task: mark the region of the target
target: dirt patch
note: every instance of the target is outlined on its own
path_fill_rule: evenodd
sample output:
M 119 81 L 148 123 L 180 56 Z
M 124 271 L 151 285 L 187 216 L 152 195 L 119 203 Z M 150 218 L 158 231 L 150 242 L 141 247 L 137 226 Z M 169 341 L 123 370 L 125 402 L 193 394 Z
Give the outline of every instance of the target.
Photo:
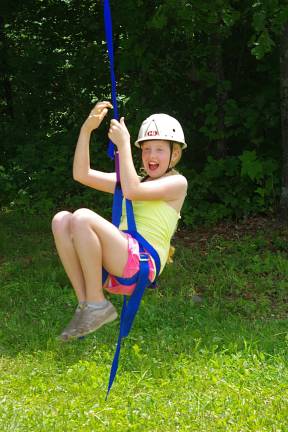
M 192 246 L 196 244 L 204 244 L 208 241 L 216 237 L 221 237 L 228 240 L 239 239 L 247 235 L 254 236 L 262 232 L 268 240 L 273 240 L 276 236 L 282 238 L 284 242 L 288 242 L 288 224 L 282 224 L 276 219 L 260 217 L 252 217 L 236 223 L 234 222 L 224 222 L 208 227 L 200 226 L 192 230 L 186 228 L 182 228 L 177 231 L 174 237 L 175 244 L 176 243 L 184 244 L 186 246 Z

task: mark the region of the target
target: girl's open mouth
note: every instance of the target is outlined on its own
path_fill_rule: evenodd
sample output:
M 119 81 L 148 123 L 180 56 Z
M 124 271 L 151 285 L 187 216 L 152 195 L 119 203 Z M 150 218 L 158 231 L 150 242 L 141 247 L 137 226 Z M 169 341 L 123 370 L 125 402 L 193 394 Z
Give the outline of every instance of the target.
M 151 162 L 147 165 L 149 166 L 149 170 L 153 171 L 157 169 L 159 166 L 159 164 L 157 163 L 151 163 Z

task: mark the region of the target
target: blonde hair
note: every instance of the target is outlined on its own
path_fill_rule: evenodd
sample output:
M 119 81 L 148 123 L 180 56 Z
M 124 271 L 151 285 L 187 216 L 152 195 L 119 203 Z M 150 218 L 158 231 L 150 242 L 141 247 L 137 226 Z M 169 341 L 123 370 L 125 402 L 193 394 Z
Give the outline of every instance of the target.
M 179 162 L 182 156 L 182 152 L 183 150 L 181 144 L 180 144 L 177 142 L 171 142 L 173 146 L 172 151 L 173 152 L 175 148 L 177 148 L 179 152 L 179 156 L 178 157 L 171 167 L 173 169 Z

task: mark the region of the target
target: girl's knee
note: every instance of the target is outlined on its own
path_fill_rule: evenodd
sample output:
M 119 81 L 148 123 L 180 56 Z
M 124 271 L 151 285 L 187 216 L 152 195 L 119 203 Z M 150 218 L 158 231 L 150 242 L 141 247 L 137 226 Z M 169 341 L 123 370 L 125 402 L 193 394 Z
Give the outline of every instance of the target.
M 70 212 L 66 211 L 61 211 L 54 216 L 52 220 L 52 230 L 54 234 L 58 234 L 70 229 L 70 226 L 72 215 Z
M 84 228 L 89 227 L 91 221 L 91 217 L 94 213 L 90 210 L 85 208 L 83 208 L 76 210 L 73 214 L 71 220 L 71 229 L 72 233 Z

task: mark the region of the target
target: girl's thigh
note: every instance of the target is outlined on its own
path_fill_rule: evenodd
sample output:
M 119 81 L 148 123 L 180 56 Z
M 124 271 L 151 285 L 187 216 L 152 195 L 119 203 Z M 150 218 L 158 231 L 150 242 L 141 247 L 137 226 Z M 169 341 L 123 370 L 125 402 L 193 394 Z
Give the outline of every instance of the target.
M 127 236 L 111 223 L 96 213 L 88 209 L 80 209 L 73 213 L 73 219 L 72 226 L 76 224 L 78 225 L 89 225 L 96 234 L 101 244 L 102 250 L 102 263 L 104 268 L 110 273 L 116 276 L 122 276 L 126 264 L 128 259 L 128 241 Z

